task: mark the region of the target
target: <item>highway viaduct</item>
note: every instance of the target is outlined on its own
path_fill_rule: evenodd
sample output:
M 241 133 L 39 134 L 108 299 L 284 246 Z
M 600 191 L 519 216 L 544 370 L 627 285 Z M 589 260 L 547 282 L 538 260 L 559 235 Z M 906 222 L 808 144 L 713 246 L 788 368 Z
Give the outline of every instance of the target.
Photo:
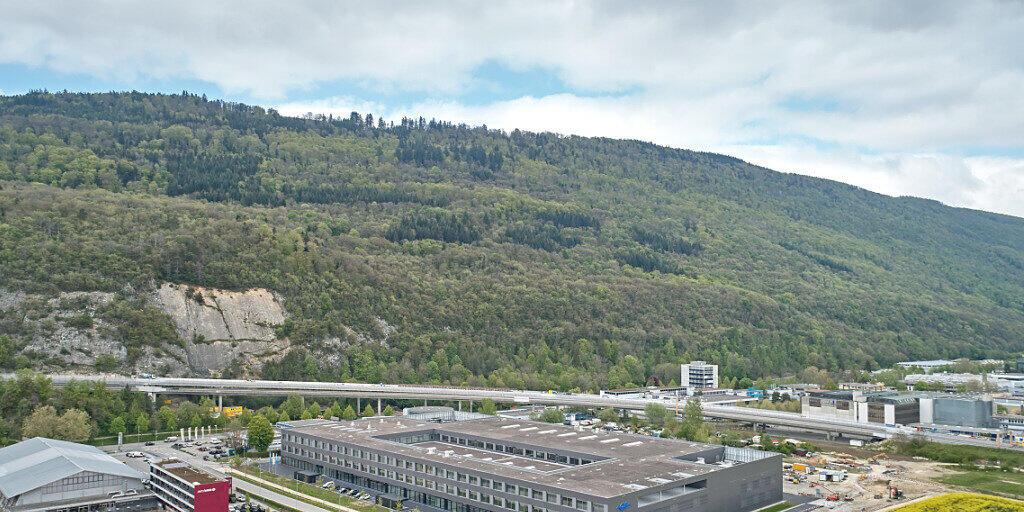
M 497 403 L 532 404 L 571 407 L 603 408 L 608 407 L 623 410 L 642 411 L 651 401 L 660 403 L 679 414 L 685 403 L 681 401 L 632 399 L 577 393 L 555 393 L 535 391 L 418 385 L 285 381 L 189 378 L 153 378 L 99 375 L 74 375 L 56 374 L 48 376 L 55 387 L 61 387 L 73 381 L 102 381 L 109 390 L 127 388 L 152 394 L 219 396 L 283 396 L 294 393 L 307 397 L 344 397 L 362 399 L 378 399 L 378 409 L 381 400 L 426 400 L 456 402 L 490 399 Z M 845 435 L 861 438 L 887 438 L 898 432 L 897 428 L 827 419 L 803 417 L 799 414 L 706 403 L 702 407 L 706 417 L 824 432 L 833 436 Z M 12 378 L 13 374 L 4 374 L 2 378 Z

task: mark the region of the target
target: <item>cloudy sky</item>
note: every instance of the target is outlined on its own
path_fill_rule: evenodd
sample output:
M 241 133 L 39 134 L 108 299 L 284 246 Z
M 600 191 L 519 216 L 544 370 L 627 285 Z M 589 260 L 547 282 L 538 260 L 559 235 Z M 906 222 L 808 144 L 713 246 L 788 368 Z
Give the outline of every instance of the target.
M 1024 216 L 1024 2 L 728 2 L 689 3 L 473 1 L 428 5 L 424 2 L 258 2 L 254 1 L 96 2 L 0 2 L 0 91 L 8 95 L 34 89 L 192 91 L 213 97 L 272 106 L 287 114 L 370 112 L 390 119 L 412 115 L 500 127 L 646 140 L 671 146 L 727 153 L 777 170 L 831 178 L 887 194 L 929 197 L 949 204 Z

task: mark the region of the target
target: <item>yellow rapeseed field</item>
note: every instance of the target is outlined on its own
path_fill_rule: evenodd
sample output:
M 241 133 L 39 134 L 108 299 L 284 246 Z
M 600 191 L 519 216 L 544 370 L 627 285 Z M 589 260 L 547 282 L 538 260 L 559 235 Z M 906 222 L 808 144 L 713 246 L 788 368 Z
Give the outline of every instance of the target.
M 917 502 L 900 508 L 894 512 L 1024 512 L 1024 502 L 1005 498 L 967 493 L 952 493 Z

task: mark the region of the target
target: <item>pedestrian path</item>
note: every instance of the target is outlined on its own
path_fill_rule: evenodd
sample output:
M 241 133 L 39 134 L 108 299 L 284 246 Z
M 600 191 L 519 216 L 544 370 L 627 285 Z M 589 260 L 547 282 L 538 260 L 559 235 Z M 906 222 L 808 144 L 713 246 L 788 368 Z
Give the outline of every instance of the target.
M 224 471 L 231 476 L 241 476 L 259 483 L 259 485 L 254 484 L 240 478 L 233 479 L 233 483 L 240 489 L 277 502 L 304 512 L 321 512 L 325 509 L 344 512 L 365 512 L 360 510 L 323 500 L 257 477 L 247 473 L 228 468 Z M 303 498 L 324 506 L 317 506 L 302 500 L 291 498 L 296 494 L 301 494 Z M 274 490 L 283 491 L 284 495 Z M 270 494 L 263 497 L 264 493 Z

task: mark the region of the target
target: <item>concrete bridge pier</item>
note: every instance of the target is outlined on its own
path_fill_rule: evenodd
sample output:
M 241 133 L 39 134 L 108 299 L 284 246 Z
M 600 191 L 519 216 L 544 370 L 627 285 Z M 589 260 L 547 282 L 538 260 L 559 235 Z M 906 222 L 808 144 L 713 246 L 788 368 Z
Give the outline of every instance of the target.
M 379 416 L 383 416 L 382 401 L 379 397 L 377 400 L 377 415 Z

